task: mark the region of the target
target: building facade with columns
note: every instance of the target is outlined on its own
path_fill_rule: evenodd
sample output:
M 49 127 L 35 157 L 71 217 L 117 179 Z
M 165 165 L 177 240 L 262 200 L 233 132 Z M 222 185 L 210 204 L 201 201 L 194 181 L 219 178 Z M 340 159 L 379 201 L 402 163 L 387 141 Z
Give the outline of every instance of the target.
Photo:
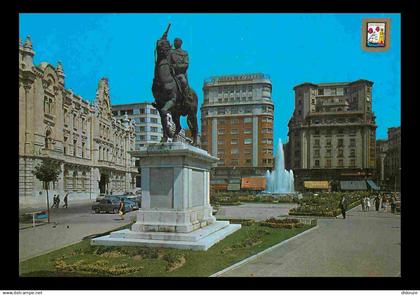
M 51 185 L 50 195 L 60 194 L 62 200 L 65 193 L 69 192 L 69 203 L 73 200 L 94 199 L 100 194 L 111 193 L 121 193 L 135 188 L 135 177 L 137 172 L 134 161 L 129 152 L 134 150 L 135 138 L 134 122 L 130 121 L 127 117 L 120 121 L 113 117 L 111 108 L 108 79 L 103 77 L 99 82 L 94 103 L 90 103 L 69 89 L 65 89 L 65 78 L 63 67 L 59 61 L 56 67 L 44 61 L 38 65 L 33 64 L 34 53 L 29 35 L 24 44 L 19 43 L 19 197 L 21 206 L 27 206 L 45 204 L 46 192 L 43 188 L 42 184 L 32 173 L 36 165 L 46 158 L 57 159 L 61 164 L 61 173 L 57 182 Z
M 295 110 L 288 124 L 289 130 L 288 134 L 289 140 L 287 144 L 289 152 L 286 161 L 286 168 L 294 170 L 295 180 L 295 190 L 304 189 L 304 181 L 331 181 L 333 190 L 339 189 L 339 181 L 347 181 L 376 179 L 376 129 L 375 116 L 372 109 L 372 90 L 373 82 L 366 80 L 357 80 L 352 82 L 334 83 L 304 83 L 294 87 L 295 95 Z

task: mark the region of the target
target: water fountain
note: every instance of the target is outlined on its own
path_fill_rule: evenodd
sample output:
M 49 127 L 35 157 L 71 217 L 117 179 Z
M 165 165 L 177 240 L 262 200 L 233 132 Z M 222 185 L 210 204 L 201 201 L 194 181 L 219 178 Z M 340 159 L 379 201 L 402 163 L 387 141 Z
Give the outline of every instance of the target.
M 265 192 L 273 194 L 287 194 L 294 193 L 294 177 L 292 169 L 289 171 L 285 170 L 284 157 L 283 145 L 280 137 L 279 140 L 275 157 L 275 168 L 271 173 L 267 169 L 266 176 L 266 187 Z

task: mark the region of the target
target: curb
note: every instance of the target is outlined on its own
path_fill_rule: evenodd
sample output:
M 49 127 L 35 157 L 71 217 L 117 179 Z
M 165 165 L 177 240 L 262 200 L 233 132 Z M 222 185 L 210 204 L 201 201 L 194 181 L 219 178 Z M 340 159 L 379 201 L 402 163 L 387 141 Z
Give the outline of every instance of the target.
M 320 226 L 316 224 L 316 226 L 301 233 L 283 241 L 268 248 L 252 256 L 238 262 L 224 269 L 209 276 L 210 277 L 217 277 L 226 272 L 233 270 L 246 263 L 257 258 L 262 255 L 267 253 L 275 249 L 276 248 L 281 246 L 299 237 L 316 229 Z

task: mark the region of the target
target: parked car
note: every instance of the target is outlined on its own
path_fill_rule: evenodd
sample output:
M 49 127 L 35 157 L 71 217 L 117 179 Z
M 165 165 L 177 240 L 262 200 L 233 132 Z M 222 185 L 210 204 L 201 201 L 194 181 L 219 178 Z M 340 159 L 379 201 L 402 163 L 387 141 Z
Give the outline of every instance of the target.
M 110 199 L 114 199 L 118 201 L 118 204 L 123 198 L 126 205 L 126 210 L 127 212 L 135 210 L 138 210 L 140 206 L 139 205 L 137 200 L 135 199 L 138 197 L 134 196 L 118 195 L 109 195 L 111 196 L 107 196 L 104 198 Z
M 92 205 L 92 211 L 96 213 L 100 213 L 102 212 L 109 213 L 113 213 L 118 214 L 119 205 L 119 201 L 117 199 L 105 198 L 101 198 L 97 203 Z
M 119 198 L 115 198 L 112 196 L 107 196 L 97 202 L 96 204 L 92 205 L 92 211 L 96 213 L 100 213 L 102 212 L 118 214 L 119 210 L 120 200 Z M 132 202 L 128 201 L 129 202 L 125 202 L 125 211 L 128 212 L 132 211 L 134 207 Z

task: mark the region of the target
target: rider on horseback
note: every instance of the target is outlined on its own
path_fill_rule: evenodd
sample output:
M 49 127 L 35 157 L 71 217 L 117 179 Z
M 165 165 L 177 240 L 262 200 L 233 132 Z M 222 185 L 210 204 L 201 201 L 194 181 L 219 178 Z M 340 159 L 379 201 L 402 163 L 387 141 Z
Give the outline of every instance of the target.
M 189 64 L 189 60 L 187 51 L 181 49 L 182 44 L 182 40 L 179 38 L 174 38 L 174 47 L 176 48 L 170 50 L 169 57 L 169 61 L 171 69 L 173 75 L 180 85 L 181 98 L 180 96 L 177 100 L 182 104 L 189 93 L 189 89 L 187 77 L 187 71 Z

